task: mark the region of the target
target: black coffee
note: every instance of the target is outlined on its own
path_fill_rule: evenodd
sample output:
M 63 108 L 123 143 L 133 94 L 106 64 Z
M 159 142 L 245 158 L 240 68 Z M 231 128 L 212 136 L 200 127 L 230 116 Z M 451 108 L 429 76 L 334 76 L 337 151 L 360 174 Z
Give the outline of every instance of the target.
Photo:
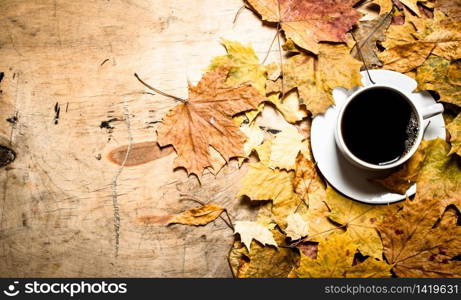
M 357 95 L 350 103 L 344 112 L 343 118 L 341 123 L 344 141 L 348 149 L 358 158 L 371 164 L 382 165 L 390 164 L 396 161 L 406 154 L 408 150 L 412 148 L 417 137 L 419 126 L 417 117 L 412 107 L 400 93 L 389 89 L 381 88 L 371 88 Z

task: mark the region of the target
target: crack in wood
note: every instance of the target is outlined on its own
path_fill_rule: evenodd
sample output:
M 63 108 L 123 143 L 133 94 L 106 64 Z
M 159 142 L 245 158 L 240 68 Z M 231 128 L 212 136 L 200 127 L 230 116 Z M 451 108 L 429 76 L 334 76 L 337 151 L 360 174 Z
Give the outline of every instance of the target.
M 111 185 L 112 193 L 112 198 L 114 217 L 114 223 L 115 245 L 115 257 L 118 257 L 119 250 L 120 244 L 120 210 L 118 200 L 117 186 L 117 182 L 124 168 L 129 156 L 132 149 L 133 139 L 131 130 L 131 126 L 129 112 L 127 105 L 125 101 L 124 106 L 124 117 L 127 128 L 128 134 L 128 147 L 125 156 L 124 160 L 121 165 L 114 177 L 113 177 Z

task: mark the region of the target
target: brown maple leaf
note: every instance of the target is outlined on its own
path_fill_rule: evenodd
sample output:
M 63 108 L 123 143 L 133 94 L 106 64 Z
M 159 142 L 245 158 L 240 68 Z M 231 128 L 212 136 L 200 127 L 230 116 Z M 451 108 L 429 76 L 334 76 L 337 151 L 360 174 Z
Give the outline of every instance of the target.
M 247 0 L 252 7 L 260 14 L 265 21 L 279 23 L 286 36 L 294 41 L 299 46 L 316 54 L 318 53 L 319 49 L 318 43 L 322 41 L 333 42 L 346 42 L 346 33 L 357 23 L 362 15 L 352 7 L 359 1 L 357 0 Z
M 385 32 L 391 23 L 392 19 L 390 14 L 385 14 L 373 20 L 360 22 L 358 26 L 354 29 L 353 33 L 355 38 L 357 39 L 357 43 L 353 49 L 351 53 L 356 59 L 360 60 L 360 53 L 358 52 L 359 48 L 363 56 L 364 61 L 367 63 L 367 66 L 382 66 L 382 64 L 378 57 L 376 53 L 378 50 L 377 42 L 382 42 L 385 38 Z
M 454 222 L 447 222 L 444 212 L 449 205 L 459 206 L 461 202 L 461 171 L 455 158 L 448 156 L 450 148 L 445 141 L 439 139 L 428 142 L 425 161 L 417 182 L 418 188 L 416 198 L 405 202 L 401 211 L 387 215 L 384 220 L 378 228 L 382 237 L 385 256 L 389 263 L 394 265 L 393 270 L 398 277 L 461 277 L 461 262 L 452 259 L 461 254 L 461 227 Z M 450 216 L 449 220 L 454 220 Z
M 232 157 L 244 157 L 243 145 L 246 138 L 232 119 L 235 114 L 256 108 L 264 99 L 256 89 L 248 85 L 233 87 L 225 83 L 228 73 L 228 68 L 219 68 L 205 74 L 197 86 L 189 85 L 189 100 L 178 105 L 168 112 L 157 131 L 158 135 L 158 143 L 162 146 L 173 145 L 178 155 L 173 167 L 183 167 L 191 174 L 201 175 L 204 169 L 212 166 L 213 158 L 209 147 L 215 148 L 226 161 Z

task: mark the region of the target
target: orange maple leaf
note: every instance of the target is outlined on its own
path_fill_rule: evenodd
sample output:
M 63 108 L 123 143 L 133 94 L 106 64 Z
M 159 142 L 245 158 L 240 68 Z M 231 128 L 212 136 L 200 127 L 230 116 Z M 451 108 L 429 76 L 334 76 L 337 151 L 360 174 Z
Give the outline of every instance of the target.
M 243 145 L 246 139 L 245 135 L 240 131 L 238 125 L 232 120 L 232 116 L 242 112 L 257 108 L 260 103 L 265 100 L 256 89 L 248 85 L 233 87 L 225 83 L 229 70 L 225 68 L 219 68 L 205 74 L 197 86 L 189 85 L 189 100 L 174 107 L 164 118 L 161 125 L 157 131 L 158 135 L 158 143 L 162 146 L 173 145 L 178 155 L 173 167 L 184 167 L 189 174 L 202 175 L 205 168 L 211 167 L 213 158 L 209 147 L 215 148 L 226 161 L 234 157 L 244 157 Z

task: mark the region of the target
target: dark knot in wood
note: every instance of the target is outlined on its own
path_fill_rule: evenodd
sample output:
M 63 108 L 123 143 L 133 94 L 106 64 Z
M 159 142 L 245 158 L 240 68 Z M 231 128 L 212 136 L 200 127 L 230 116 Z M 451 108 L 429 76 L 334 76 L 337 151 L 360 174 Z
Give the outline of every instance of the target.
M 16 152 L 11 149 L 7 147 L 0 145 L 0 168 L 8 165 L 14 161 L 16 157 Z

